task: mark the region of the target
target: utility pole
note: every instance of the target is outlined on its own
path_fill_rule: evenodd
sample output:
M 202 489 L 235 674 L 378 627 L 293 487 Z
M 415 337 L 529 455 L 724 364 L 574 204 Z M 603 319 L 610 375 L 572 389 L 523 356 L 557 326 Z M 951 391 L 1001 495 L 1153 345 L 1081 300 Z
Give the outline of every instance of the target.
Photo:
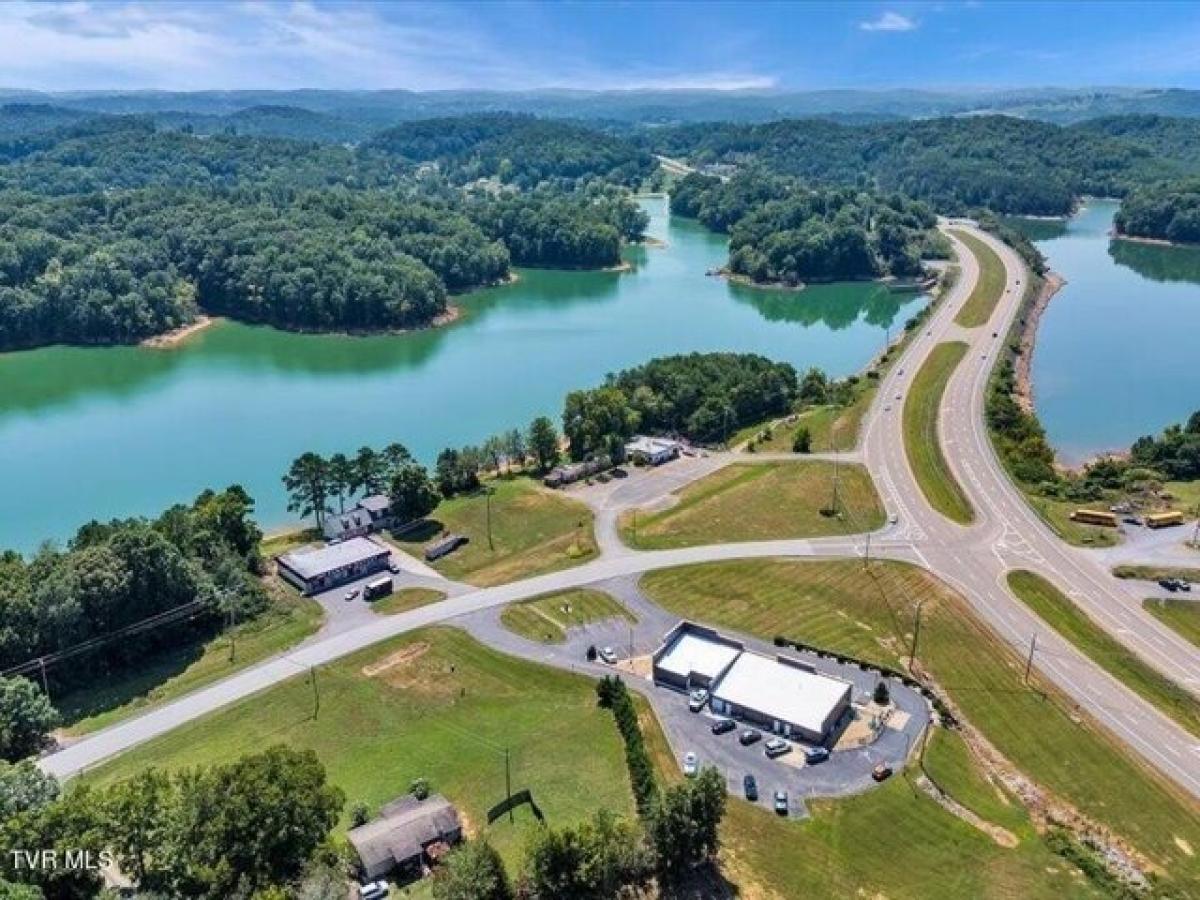
M 1037 640 L 1037 635 L 1035 632 L 1031 638 L 1030 648 L 1024 672 L 1024 683 L 1028 686 Z
M 837 451 L 835 448 L 833 462 L 833 482 L 832 486 L 831 515 L 836 516 L 839 508 L 839 461 Z
M 491 488 L 485 488 L 486 518 L 486 522 L 489 550 L 494 551 L 491 520 L 491 496 L 492 492 Z
M 866 534 L 866 540 L 865 551 L 863 561 L 863 568 L 865 569 L 869 567 L 870 551 L 871 533 L 869 530 Z
M 514 823 L 515 819 L 511 803 L 511 781 L 510 754 L 509 747 L 504 747 L 505 767 L 506 797 L 510 819 L 510 823 Z
M 915 655 L 918 643 L 921 620 L 921 612 L 924 601 L 924 598 L 918 602 L 916 609 L 913 637 L 910 648 L 909 668 L 912 672 L 915 660 Z
M 43 689 L 45 695 L 48 700 L 50 699 L 50 691 L 48 685 L 48 681 L 45 660 L 44 656 L 39 658 L 40 671 Z
M 635 549 L 637 545 L 637 510 L 636 507 L 632 510 L 632 542 Z
M 236 610 L 236 605 L 231 596 L 227 596 L 227 601 L 229 605 L 229 630 L 230 648 L 229 661 L 231 665 L 235 662 L 235 631 L 234 633 Z
M 312 688 L 314 700 L 314 706 L 313 719 L 316 720 L 319 714 L 320 698 L 316 675 L 316 668 L 310 666 L 310 681 Z

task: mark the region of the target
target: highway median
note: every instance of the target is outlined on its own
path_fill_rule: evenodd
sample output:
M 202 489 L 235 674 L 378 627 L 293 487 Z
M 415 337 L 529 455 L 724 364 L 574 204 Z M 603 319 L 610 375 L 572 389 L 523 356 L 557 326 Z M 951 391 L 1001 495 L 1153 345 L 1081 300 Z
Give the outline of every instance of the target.
M 934 509 L 956 523 L 966 525 L 974 521 L 974 511 L 961 487 L 953 476 L 941 448 L 938 431 L 938 416 L 945 389 L 951 375 L 968 350 L 968 345 L 963 342 L 941 343 L 932 351 L 913 379 L 903 408 L 903 432 L 906 455 L 923 494 Z
M 973 328 L 985 325 L 990 319 L 1003 293 L 1005 284 L 1005 268 L 1001 259 L 985 242 L 961 230 L 951 230 L 951 234 L 965 245 L 976 258 L 979 265 L 979 276 L 968 298 L 954 319 L 956 324 L 965 328 Z

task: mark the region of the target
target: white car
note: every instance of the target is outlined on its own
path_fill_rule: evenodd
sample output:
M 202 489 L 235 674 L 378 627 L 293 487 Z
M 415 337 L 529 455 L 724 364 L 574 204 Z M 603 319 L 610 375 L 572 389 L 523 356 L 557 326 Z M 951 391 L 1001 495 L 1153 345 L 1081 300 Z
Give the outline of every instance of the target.
M 390 892 L 390 888 L 386 881 L 378 880 L 364 885 L 359 885 L 358 890 L 358 894 L 361 900 L 380 900 L 389 896 Z
M 708 701 L 709 694 L 707 690 L 703 689 L 698 689 L 691 692 L 689 699 L 689 710 L 696 713 L 700 712 Z
M 344 598 L 346 602 L 350 602 L 355 600 L 361 595 L 361 589 L 356 588 L 349 591 L 345 594 Z
M 684 755 L 683 767 L 683 771 L 686 777 L 693 777 L 697 774 L 698 768 L 698 759 L 695 753 L 690 751 Z
M 612 647 L 606 646 L 599 651 L 599 656 L 603 662 L 609 665 L 615 665 L 617 661 L 617 657 Z
M 894 513 L 890 515 L 888 520 L 890 524 L 895 525 L 898 521 L 898 515 Z

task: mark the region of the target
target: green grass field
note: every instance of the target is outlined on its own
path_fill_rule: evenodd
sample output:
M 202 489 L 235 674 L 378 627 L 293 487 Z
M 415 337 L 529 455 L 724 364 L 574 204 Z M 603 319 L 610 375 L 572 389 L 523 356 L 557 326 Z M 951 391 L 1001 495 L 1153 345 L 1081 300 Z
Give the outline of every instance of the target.
M 923 599 L 918 667 L 930 672 L 961 714 L 1019 769 L 1051 792 L 1122 836 L 1161 868 L 1167 896 L 1200 896 L 1200 804 L 1145 765 L 1035 673 L 1030 687 L 1022 683 L 1023 659 L 976 619 L 967 603 L 925 571 L 898 563 L 876 563 L 865 570 L 860 561 L 744 561 L 706 564 L 646 574 L 641 583 L 653 598 L 675 613 L 766 638 L 782 634 L 894 666 L 907 656 L 917 598 Z M 920 829 L 890 822 L 884 840 L 920 841 Z M 772 855 L 758 857 L 755 864 L 770 868 Z
M 577 822 L 601 807 L 632 816 L 633 805 L 623 746 L 610 713 L 597 707 L 592 680 L 508 657 L 484 647 L 456 628 L 431 628 L 412 633 L 317 670 L 320 706 L 316 714 L 313 687 L 303 675 L 137 748 L 87 776 L 88 781 L 108 782 L 150 766 L 176 767 L 223 762 L 279 742 L 316 751 L 333 782 L 347 794 L 338 830 L 348 827 L 351 808 L 361 801 L 373 810 L 407 790 L 413 778 L 424 777 L 461 809 L 469 835 L 486 833 L 511 865 L 517 859 L 524 832 L 534 821 L 527 811 L 518 813 L 515 827 L 504 818 L 489 828 L 485 811 L 504 797 L 504 748 L 511 752 L 513 790 L 528 788 L 552 825 Z
M 1166 599 L 1151 598 L 1143 601 L 1143 608 L 1198 647 L 1200 647 L 1200 603 L 1188 600 Z
M 834 463 L 800 458 L 794 462 L 743 463 L 727 466 L 681 489 L 677 504 L 657 512 L 636 511 L 624 514 L 619 522 L 622 539 L 629 545 L 644 550 L 702 545 L 716 542 L 809 537 L 854 533 L 878 528 L 884 523 L 884 512 L 866 469 L 857 465 L 838 465 L 838 516 L 826 516 L 820 511 L 833 503 Z
M 122 678 L 106 679 L 97 687 L 75 691 L 55 700 L 69 734 L 80 735 L 99 730 L 216 681 L 295 645 L 318 630 L 323 620 L 323 613 L 318 602 L 277 589 L 271 606 L 259 617 L 202 643 L 189 644 L 153 657 L 135 673 Z M 231 639 L 235 658 L 230 662 Z
M 561 643 L 565 641 L 567 629 L 610 618 L 623 618 L 631 622 L 637 621 L 623 606 L 606 593 L 589 589 L 575 589 L 546 595 L 506 606 L 501 615 L 501 622 L 506 628 L 528 639 L 545 643 Z
M 429 588 L 414 587 L 401 589 L 370 604 L 376 613 L 385 614 L 393 614 L 404 612 L 437 602 L 445 599 L 447 595 L 441 591 Z
M 1054 585 L 1035 573 L 1018 570 L 1009 573 L 1007 578 L 1010 589 L 1044 621 L 1104 669 L 1193 734 L 1200 736 L 1200 698 L 1168 678 L 1120 643 L 1094 622 Z
M 962 489 L 951 472 L 941 449 L 938 433 L 938 413 L 947 382 L 969 347 L 963 342 L 939 343 L 913 378 L 903 406 L 903 431 L 906 453 L 919 486 L 933 508 L 954 522 L 968 525 L 974 518 L 974 512 Z
M 490 480 L 492 548 L 488 546 L 487 503 L 483 493 L 443 501 L 430 516 L 426 527 L 398 535 L 394 540 L 398 547 L 420 558 L 426 544 L 444 530 L 466 535 L 470 542 L 432 565 L 447 577 L 480 586 L 489 586 L 562 569 L 588 561 L 596 554 L 592 512 L 582 504 L 542 488 L 528 477 L 513 477 Z
M 798 414 L 794 423 L 781 420 L 771 423 L 762 423 L 742 429 L 731 440 L 731 447 L 754 439 L 756 452 L 786 453 L 791 452 L 796 431 L 801 427 L 809 428 L 812 452 L 850 451 L 857 445 L 862 421 L 878 389 L 874 382 L 862 379 L 856 387 L 853 401 L 846 405 L 826 405 L 811 407 Z
M 981 272 L 973 290 L 955 318 L 955 323 L 963 327 L 971 328 L 985 325 L 991 317 L 1003 292 L 1005 283 L 1005 272 L 1002 260 L 993 250 L 982 241 L 964 231 L 952 230 L 951 234 L 964 243 L 976 258 Z

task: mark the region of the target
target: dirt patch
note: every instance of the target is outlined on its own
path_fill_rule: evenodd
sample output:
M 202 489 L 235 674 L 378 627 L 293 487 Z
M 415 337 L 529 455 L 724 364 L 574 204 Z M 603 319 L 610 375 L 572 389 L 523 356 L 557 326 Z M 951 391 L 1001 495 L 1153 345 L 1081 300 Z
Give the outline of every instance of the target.
M 405 667 L 413 663 L 428 651 L 430 645 L 425 642 L 418 642 L 404 647 L 373 663 L 363 667 L 361 671 L 363 675 L 369 678 L 373 678 L 396 669 Z
M 162 334 L 150 337 L 141 342 L 141 346 L 154 349 L 172 349 L 179 346 L 196 334 L 214 324 L 219 319 L 200 314 L 192 323 Z
M 949 812 L 991 838 L 997 845 L 1009 849 L 1015 848 L 1019 842 L 1017 837 L 1010 831 L 986 820 L 960 804 L 935 785 L 922 774 L 917 781 L 918 786 L 941 806 Z
M 1189 842 L 1179 836 L 1174 837 L 1174 842 L 1180 849 L 1183 852 L 1190 857 L 1194 856 L 1194 852 Z
M 642 656 L 629 659 L 623 659 L 618 661 L 615 668 L 622 671 L 647 680 L 652 679 L 653 669 L 653 660 L 651 656 Z

